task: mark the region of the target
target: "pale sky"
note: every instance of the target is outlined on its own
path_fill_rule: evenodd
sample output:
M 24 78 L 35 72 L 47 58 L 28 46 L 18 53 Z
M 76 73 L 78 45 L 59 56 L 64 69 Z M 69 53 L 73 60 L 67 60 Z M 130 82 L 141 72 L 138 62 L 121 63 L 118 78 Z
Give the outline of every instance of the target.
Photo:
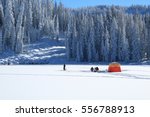
M 89 6 L 104 5 L 117 5 L 124 6 L 139 5 L 150 5 L 150 0 L 54 0 L 58 2 L 61 1 L 64 5 L 66 7 L 76 8 Z

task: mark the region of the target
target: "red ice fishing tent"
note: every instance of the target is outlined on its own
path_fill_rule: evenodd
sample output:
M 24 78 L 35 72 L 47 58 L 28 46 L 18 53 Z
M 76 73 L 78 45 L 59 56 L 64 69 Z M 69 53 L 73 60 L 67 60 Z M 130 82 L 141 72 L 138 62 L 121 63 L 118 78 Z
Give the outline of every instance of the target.
M 121 65 L 119 63 L 115 62 L 111 63 L 110 63 L 108 68 L 108 72 L 121 72 Z

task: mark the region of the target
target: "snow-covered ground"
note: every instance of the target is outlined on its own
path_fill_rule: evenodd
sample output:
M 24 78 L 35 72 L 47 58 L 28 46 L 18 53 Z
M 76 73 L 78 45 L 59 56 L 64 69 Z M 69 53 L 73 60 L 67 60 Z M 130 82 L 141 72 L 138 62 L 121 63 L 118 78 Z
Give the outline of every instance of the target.
M 64 62 L 66 58 L 65 40 L 64 38 L 60 38 L 59 41 L 55 40 L 51 40 L 47 38 L 42 38 L 42 39 L 35 43 L 31 44 L 24 45 L 24 52 L 21 54 L 14 54 L 14 53 L 7 50 L 7 51 L 2 54 L 0 54 L 0 64 L 8 64 L 8 62 L 12 64 L 57 64 L 64 63 Z
M 96 65 L 71 65 L 67 65 L 67 71 L 62 71 L 63 65 L 36 65 L 32 66 L 28 65 L 24 66 L 6 65 L 2 65 L 0 68 L 0 99 L 85 99 L 141 99 L 150 99 L 150 65 L 123 65 L 122 68 L 123 71 L 120 73 L 110 73 L 106 72 L 108 65 L 97 65 L 100 68 L 101 72 L 97 73 L 90 72 L 90 66 L 96 67 Z

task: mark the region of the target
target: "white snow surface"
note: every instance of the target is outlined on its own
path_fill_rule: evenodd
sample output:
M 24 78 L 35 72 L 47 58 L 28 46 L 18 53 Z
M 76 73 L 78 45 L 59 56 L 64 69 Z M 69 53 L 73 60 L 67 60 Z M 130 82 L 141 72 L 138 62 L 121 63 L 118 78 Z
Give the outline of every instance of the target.
M 71 65 L 71 64 L 66 66 L 67 70 L 63 72 L 63 65 L 8 65 L 4 65 L 0 66 L 0 99 L 8 100 L 6 99 L 15 100 L 29 100 L 27 99 L 34 100 L 58 100 L 56 99 L 63 100 L 98 100 L 103 99 L 108 100 L 106 99 L 113 100 L 143 100 L 150 99 L 150 65 L 121 65 L 122 71 L 121 73 L 109 73 L 106 71 L 108 67 L 107 65 Z M 97 66 L 100 68 L 100 72 L 96 73 L 90 71 L 91 66 L 95 67 Z
M 50 40 L 49 38 L 45 37 L 44 37 L 37 42 L 32 44 L 28 44 L 24 45 L 24 52 L 21 54 L 16 54 L 12 52 L 7 50 L 2 54 L 0 54 L 0 64 L 8 64 L 8 62 L 12 64 L 57 64 L 64 63 L 65 60 L 66 62 L 66 57 L 65 38 L 61 38 L 57 41 L 58 40 Z

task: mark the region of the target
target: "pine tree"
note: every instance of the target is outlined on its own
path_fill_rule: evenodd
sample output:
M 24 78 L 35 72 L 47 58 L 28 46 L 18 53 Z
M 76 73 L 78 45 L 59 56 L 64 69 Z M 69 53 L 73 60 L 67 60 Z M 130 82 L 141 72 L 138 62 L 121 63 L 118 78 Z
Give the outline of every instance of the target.
M 121 23 L 122 21 L 121 33 L 121 40 L 122 40 L 120 45 L 122 46 L 121 55 L 120 61 L 121 59 L 121 61 L 125 61 L 128 62 L 129 60 L 129 46 L 128 39 L 126 37 L 126 25 L 125 18 L 126 18 L 123 14 L 122 19 Z
M 111 25 L 110 36 L 111 37 L 110 42 L 110 60 L 112 61 L 116 61 L 117 59 L 117 55 L 118 57 L 117 53 L 118 43 L 117 45 L 118 39 L 118 25 L 115 18 L 114 17 Z
M 0 2 L 0 53 L 2 53 L 3 49 L 3 43 L 2 32 L 2 28 L 4 20 L 3 6 L 1 0 Z
M 66 44 L 66 52 L 67 58 L 68 60 L 72 58 L 72 32 L 73 34 L 72 29 L 72 18 L 70 15 L 69 20 L 70 18 L 68 25 L 67 37 Z
M 96 46 L 95 45 L 95 40 L 94 35 L 95 37 L 94 32 L 94 22 L 92 17 L 89 22 L 89 37 L 88 41 L 89 39 L 88 44 L 88 61 L 90 62 L 95 60 L 96 51 L 96 47 L 95 49 Z
M 23 37 L 24 33 L 23 35 L 24 31 L 24 27 L 22 27 L 23 20 L 24 10 L 24 1 L 22 1 L 22 3 L 20 7 L 20 11 L 18 17 L 16 27 L 16 39 L 15 52 L 18 53 L 22 53 L 23 49 Z
M 99 48 L 98 50 L 99 54 L 99 57 L 100 61 L 104 61 L 103 58 L 103 50 L 102 52 L 103 49 L 104 37 L 105 39 L 104 35 L 105 37 L 105 32 L 104 19 L 104 15 L 100 15 L 100 16 L 96 18 L 100 19 L 98 20 L 99 24 L 97 26 L 99 25 L 99 30 L 97 35 L 100 35 L 98 36 L 97 36 L 97 40 L 99 40 L 99 46 L 98 44 Z
M 12 6 L 12 1 L 10 0 L 6 0 L 5 10 L 4 14 L 5 12 L 4 19 L 4 24 L 3 28 L 4 26 L 3 33 L 3 48 L 5 49 L 9 49 L 14 50 L 15 44 L 15 38 L 12 38 L 12 32 L 16 32 L 14 31 L 15 21 L 14 16 L 12 8 L 13 4 Z
M 102 43 L 102 61 L 104 61 L 108 62 L 109 60 L 109 40 L 110 38 L 109 33 L 107 29 L 107 26 L 105 29 L 104 39 L 103 37 L 102 41 L 101 45 Z
M 150 14 L 146 14 L 145 23 L 146 21 L 146 26 L 147 34 L 146 41 L 147 45 L 146 46 L 146 50 L 147 58 L 150 59 L 150 45 L 149 47 L 150 43 Z
M 59 36 L 59 19 L 57 15 L 56 20 L 56 24 L 55 31 L 56 39 L 58 42 Z
M 33 24 L 33 20 L 32 13 L 33 15 L 32 10 L 32 5 L 31 0 L 27 0 L 26 3 L 26 7 L 25 5 L 26 9 L 25 7 L 26 12 L 25 10 L 26 16 L 25 15 L 26 19 L 26 26 L 25 24 L 26 28 L 25 30 L 26 36 L 26 40 L 29 45 L 32 40 L 32 36 L 31 38 L 32 34 Z
M 2 26 L 4 21 L 4 17 L 3 6 L 1 0 L 0 1 L 0 27 L 2 30 Z
M 134 31 L 132 35 L 132 43 L 131 41 L 132 47 L 132 59 L 133 61 L 137 61 L 141 60 L 141 50 L 140 41 L 139 28 L 137 23 L 134 24 L 134 30 L 133 28 Z

